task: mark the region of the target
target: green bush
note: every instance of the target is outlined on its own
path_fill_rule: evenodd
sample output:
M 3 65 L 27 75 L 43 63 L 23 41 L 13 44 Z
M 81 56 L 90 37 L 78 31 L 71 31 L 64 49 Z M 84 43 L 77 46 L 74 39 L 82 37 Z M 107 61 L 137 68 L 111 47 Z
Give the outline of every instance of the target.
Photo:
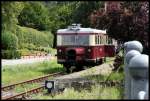
M 28 44 L 28 47 L 26 47 L 30 50 L 35 50 L 36 46 L 33 44 Z
M 52 47 L 53 44 L 53 35 L 51 34 L 51 32 L 42 32 L 32 28 L 27 28 L 27 27 L 20 27 L 20 26 L 17 26 L 17 31 L 16 31 L 16 34 L 19 40 L 19 47 L 21 50 L 22 48 L 27 48 L 27 47 L 30 47 L 30 46 L 27 45 L 27 44 L 30 44 L 31 45 L 31 47 L 34 47 L 35 48 L 35 46 L 38 47 L 42 46 L 42 47 L 48 47 L 49 46 L 49 47 Z M 24 46 L 25 43 L 26 45 Z M 26 45 L 28 46 L 26 47 Z
M 22 49 L 20 50 L 21 56 L 23 56 L 28 55 L 32 53 L 27 49 Z
M 34 50 L 41 51 L 48 53 L 53 53 L 53 51 L 56 51 L 50 47 L 36 47 L 38 48 L 34 48 L 36 49 Z
M 19 58 L 17 59 L 21 58 L 21 54 L 20 51 L 16 50 L 2 50 L 2 54 L 1 54 L 3 59 L 14 59 Z
M 5 31 L 3 32 L 2 33 L 2 49 L 6 49 L 4 50 L 10 49 L 14 50 L 18 48 L 18 39 L 16 35 L 11 32 Z

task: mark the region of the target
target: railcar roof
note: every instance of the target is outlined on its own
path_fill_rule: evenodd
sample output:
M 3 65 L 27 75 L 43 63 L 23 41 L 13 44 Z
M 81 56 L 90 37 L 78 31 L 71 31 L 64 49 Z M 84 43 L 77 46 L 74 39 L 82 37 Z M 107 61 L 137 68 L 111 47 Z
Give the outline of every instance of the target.
M 70 34 L 68 33 L 99 33 L 106 34 L 106 30 L 101 30 L 90 28 L 81 28 L 77 29 L 60 29 L 56 32 L 60 34 L 66 33 Z

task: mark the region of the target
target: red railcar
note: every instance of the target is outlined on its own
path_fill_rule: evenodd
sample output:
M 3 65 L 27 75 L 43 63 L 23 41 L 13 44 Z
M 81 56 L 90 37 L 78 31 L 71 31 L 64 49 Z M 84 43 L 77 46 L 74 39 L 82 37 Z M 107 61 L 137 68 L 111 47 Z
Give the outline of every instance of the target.
M 115 45 L 116 41 L 108 36 L 106 33 L 106 30 L 101 30 L 89 28 L 81 28 L 79 24 L 73 24 L 73 25 L 68 27 L 67 29 L 59 29 L 57 32 L 57 62 L 61 64 L 66 68 L 66 69 L 68 73 L 71 66 L 75 66 L 77 68 L 75 69 L 80 69 L 84 66 L 88 66 L 102 63 L 104 58 L 107 57 L 113 57 L 115 54 Z

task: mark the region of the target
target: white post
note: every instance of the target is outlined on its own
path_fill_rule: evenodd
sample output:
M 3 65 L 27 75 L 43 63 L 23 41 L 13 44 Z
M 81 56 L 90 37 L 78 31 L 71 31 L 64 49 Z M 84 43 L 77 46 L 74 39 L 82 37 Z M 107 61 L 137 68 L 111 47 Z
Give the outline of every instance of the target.
M 124 98 L 126 99 L 130 99 L 130 94 L 131 96 L 130 92 L 131 94 L 130 90 L 130 87 L 131 83 L 130 82 L 131 80 L 130 79 L 128 67 L 127 62 L 126 60 L 128 59 L 124 59 L 124 64 L 125 78 L 125 93 Z M 124 55 L 125 57 L 127 53 L 131 50 L 135 50 L 140 52 L 140 54 L 143 50 L 143 47 L 141 43 L 138 41 L 130 41 L 125 43 L 124 44 Z
M 147 55 L 141 54 L 143 55 L 137 55 L 132 58 L 129 63 L 129 72 L 131 76 L 131 98 L 129 99 L 149 99 L 148 96 L 149 89 L 148 84 L 149 86 L 148 75 L 149 70 L 148 72 L 149 63 L 147 62 L 149 61 L 148 57 L 149 59 L 148 55 Z
M 125 79 L 128 81 L 124 82 L 127 84 L 125 84 L 126 86 L 125 90 L 126 88 L 127 92 L 126 95 L 127 93 L 126 98 L 126 99 L 130 99 L 131 98 L 130 94 L 131 96 L 130 92 L 131 94 L 131 76 L 129 74 L 129 67 L 128 69 L 129 65 L 129 62 L 133 57 L 137 55 L 141 55 L 142 54 L 138 51 L 134 50 L 130 50 L 126 55 L 125 57 L 126 65 L 126 70 L 125 74 L 127 78 Z

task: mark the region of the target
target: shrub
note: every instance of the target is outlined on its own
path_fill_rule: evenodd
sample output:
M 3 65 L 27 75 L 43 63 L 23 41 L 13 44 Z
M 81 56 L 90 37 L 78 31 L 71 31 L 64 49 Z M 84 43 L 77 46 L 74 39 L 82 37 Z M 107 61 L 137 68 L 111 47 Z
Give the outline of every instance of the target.
M 21 56 L 29 55 L 31 52 L 27 49 L 22 49 L 20 50 Z
M 21 58 L 21 52 L 18 50 L 2 50 L 2 58 L 5 59 L 12 59 Z
M 2 33 L 2 49 L 7 49 L 5 50 L 10 49 L 14 50 L 18 48 L 18 39 L 16 35 L 11 32 L 5 31 L 3 32 Z
M 52 36 L 51 32 L 43 32 L 36 30 L 32 28 L 23 27 L 17 26 L 17 29 L 16 34 L 19 40 L 19 44 L 20 48 L 24 48 L 29 46 L 26 47 L 25 45 L 25 47 L 24 47 L 24 44 L 29 44 L 35 48 L 34 46 L 38 47 L 42 46 L 43 47 L 51 46 L 52 48 L 53 40 L 53 34 Z
M 29 43 L 27 48 L 30 50 L 35 50 L 36 46 L 35 45 L 31 43 L 30 45 Z

